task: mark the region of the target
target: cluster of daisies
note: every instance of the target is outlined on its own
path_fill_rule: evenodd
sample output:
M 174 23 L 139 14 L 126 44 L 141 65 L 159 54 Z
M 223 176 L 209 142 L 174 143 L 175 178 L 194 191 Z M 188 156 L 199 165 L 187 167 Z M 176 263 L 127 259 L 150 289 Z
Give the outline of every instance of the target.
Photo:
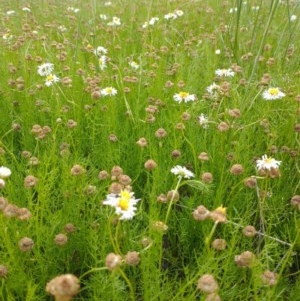
M 60 81 L 60 78 L 53 74 L 54 68 L 54 64 L 50 63 L 45 63 L 39 66 L 37 71 L 40 76 L 45 77 L 45 85 L 49 87 L 56 83 Z

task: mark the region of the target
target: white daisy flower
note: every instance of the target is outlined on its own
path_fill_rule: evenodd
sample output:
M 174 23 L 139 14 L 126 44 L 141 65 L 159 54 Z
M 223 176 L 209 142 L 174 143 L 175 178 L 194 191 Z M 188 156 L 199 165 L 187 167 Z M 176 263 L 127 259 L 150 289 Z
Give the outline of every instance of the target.
M 174 13 L 179 17 L 183 16 L 184 12 L 181 10 L 175 10 Z
M 106 63 L 108 58 L 104 55 L 102 55 L 99 59 L 98 61 L 100 70 L 104 70 L 107 66 Z
M 159 18 L 157 17 L 152 17 L 149 22 L 149 25 L 153 26 L 158 20 L 159 22 Z
M 220 77 L 233 77 L 235 75 L 234 71 L 233 71 L 230 69 L 217 69 L 215 72 L 216 75 Z
M 106 24 L 109 26 L 120 26 L 121 24 L 120 18 L 116 17 L 113 17 L 113 20 L 110 22 Z
M 52 74 L 52 73 L 54 69 L 54 64 L 50 63 L 45 63 L 39 66 L 38 67 L 38 71 L 37 71 L 40 76 L 47 76 L 51 74 Z
M 31 12 L 31 9 L 27 7 L 23 7 L 22 10 L 22 11 L 27 12 Z
M 297 20 L 297 16 L 296 15 L 292 15 L 290 18 L 290 20 L 291 22 L 295 22 Z
M 171 19 L 176 19 L 178 17 L 177 14 L 173 13 L 169 13 L 165 15 L 164 14 L 164 19 L 168 20 Z
M 262 95 L 265 100 L 273 100 L 280 99 L 284 97 L 285 97 L 285 93 L 283 93 L 283 92 L 279 90 L 279 88 L 272 87 L 264 91 Z
M 103 203 L 104 205 L 108 205 L 115 208 L 115 210 L 116 214 L 120 216 L 120 220 L 128 220 L 132 219 L 135 215 L 137 210 L 136 205 L 139 201 L 141 199 L 135 199 L 134 194 L 133 192 L 130 192 L 126 190 L 121 190 L 120 194 L 109 194 L 106 199 Z
M 101 14 L 99 15 L 100 19 L 105 20 L 103 21 L 107 20 L 107 16 L 105 14 Z
M 14 10 L 10 10 L 5 13 L 8 15 L 14 15 L 15 13 L 15 11 Z
M 178 176 L 178 178 L 184 178 L 189 179 L 194 177 L 195 176 L 194 173 L 193 173 L 185 167 L 178 165 L 174 167 L 171 170 L 171 171 L 173 174 Z
M 9 168 L 2 166 L 0 168 L 0 177 L 1 179 L 9 177 L 11 174 L 11 170 Z
M 217 96 L 217 94 L 218 94 L 220 90 L 220 86 L 215 83 L 212 84 L 206 88 L 206 91 L 212 96 Z
M 117 94 L 117 90 L 115 88 L 111 87 L 107 87 L 103 89 L 101 89 L 100 93 L 102 94 L 100 95 L 107 96 L 113 96 Z
M 45 85 L 49 87 L 50 86 L 54 84 L 55 83 L 59 82 L 60 80 L 57 76 L 53 74 L 49 74 L 46 78 L 45 83 Z
M 268 155 L 263 155 L 261 160 L 256 160 L 256 165 L 258 170 L 264 169 L 269 170 L 271 170 L 271 168 L 276 169 L 278 169 L 280 164 L 281 164 L 281 161 L 278 161 L 271 157 L 266 156 Z
M 100 56 L 104 54 L 107 54 L 107 49 L 101 46 L 98 46 L 95 50 L 94 48 L 94 53 L 96 56 Z
M 207 129 L 209 127 L 208 122 L 208 117 L 202 113 L 201 114 L 198 118 L 199 124 L 205 129 Z
M 138 64 L 134 61 L 130 61 L 132 62 L 129 62 L 130 67 L 132 67 L 134 69 L 138 69 L 139 68 L 139 64 Z
M 173 99 L 179 103 L 181 103 L 183 101 L 186 103 L 191 101 L 195 101 L 196 99 L 196 95 L 194 94 L 190 94 L 187 92 L 181 92 L 174 94 Z

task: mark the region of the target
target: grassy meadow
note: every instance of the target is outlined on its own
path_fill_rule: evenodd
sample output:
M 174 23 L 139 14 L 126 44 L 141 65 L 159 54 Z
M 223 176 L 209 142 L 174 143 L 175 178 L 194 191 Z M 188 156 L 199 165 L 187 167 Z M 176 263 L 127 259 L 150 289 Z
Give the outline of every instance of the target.
M 8 1 L 0 0 L 1 25 L 0 144 L 0 301 L 77 300 L 104 301 L 253 301 L 300 300 L 300 54 L 300 2 L 289 0 L 202 0 L 70 0 Z

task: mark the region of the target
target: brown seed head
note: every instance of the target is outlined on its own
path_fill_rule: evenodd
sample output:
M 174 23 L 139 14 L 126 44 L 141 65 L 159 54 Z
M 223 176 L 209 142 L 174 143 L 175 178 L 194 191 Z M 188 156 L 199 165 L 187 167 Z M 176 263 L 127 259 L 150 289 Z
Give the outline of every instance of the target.
M 25 207 L 23 208 L 19 208 L 17 212 L 17 217 L 18 219 L 23 221 L 24 220 L 28 220 L 30 219 L 32 215 L 30 211 L 26 208 Z
M 136 143 L 136 144 L 142 148 L 146 147 L 148 143 L 147 142 L 146 138 L 143 137 L 139 139 Z
M 67 244 L 68 240 L 68 238 L 65 234 L 61 233 L 56 235 L 54 240 L 55 244 L 59 246 L 63 246 Z
M 34 241 L 31 238 L 25 237 L 21 239 L 18 243 L 19 248 L 22 252 L 26 252 L 31 250 L 32 249 L 34 245 Z
M 180 196 L 178 192 L 179 191 L 173 190 L 171 190 L 167 192 L 167 199 L 173 202 L 177 202 L 178 201 Z
M 0 210 L 3 211 L 8 204 L 8 200 L 5 198 L 1 196 L 0 197 Z
M 75 227 L 72 223 L 67 223 L 64 228 L 65 231 L 67 231 L 65 232 L 69 234 L 75 232 L 76 228 Z
M 240 267 L 252 267 L 256 257 L 253 253 L 249 251 L 246 251 L 240 254 L 241 255 L 236 255 L 234 259 L 235 263 Z
M 68 301 L 72 299 L 72 297 L 78 293 L 80 288 L 79 279 L 75 276 L 71 274 L 65 274 L 57 277 L 48 282 L 46 286 L 46 292 L 52 295 L 56 298 L 57 301 Z
M 256 186 L 256 182 L 257 184 L 256 178 L 252 177 L 249 177 L 244 180 L 244 184 L 249 188 L 255 188 Z
M 204 220 L 208 218 L 210 214 L 210 212 L 205 206 L 201 205 L 197 207 L 198 208 L 194 210 L 192 214 L 194 219 L 198 221 L 200 221 Z
M 154 160 L 150 159 L 148 160 L 144 163 L 144 167 L 148 170 L 150 170 L 150 171 L 156 168 L 157 164 Z
M 86 169 L 81 166 L 82 165 L 76 164 L 71 168 L 71 175 L 75 176 L 79 176 L 84 174 L 86 173 Z
M 291 198 L 291 202 L 290 200 L 291 205 L 292 205 L 298 208 L 299 211 L 300 209 L 300 195 L 295 195 Z
M 261 279 L 263 283 L 264 284 L 269 286 L 273 286 L 277 284 L 278 278 L 278 274 L 270 271 L 268 270 L 267 270 L 262 274 Z
M 213 181 L 213 176 L 212 174 L 208 172 L 204 172 L 201 176 L 201 179 L 203 183 L 208 184 L 212 183 Z
M 117 269 L 122 263 L 122 257 L 119 255 L 113 253 L 109 253 L 106 257 L 105 264 L 108 270 L 112 271 Z
M 210 212 L 209 217 L 211 219 L 215 222 L 221 223 L 225 223 L 227 221 L 226 214 L 226 208 L 225 208 L 221 206 Z
M 167 133 L 165 130 L 166 129 L 160 128 L 155 132 L 155 136 L 158 138 L 162 138 L 166 137 Z
M 125 263 L 131 266 L 135 266 L 139 264 L 140 260 L 139 253 L 135 251 L 130 251 L 132 252 L 128 252 L 125 257 Z
M 207 274 L 205 274 L 199 278 L 197 284 L 197 288 L 201 291 L 206 294 L 211 294 L 217 292 L 219 288 L 218 284 L 213 275 Z
M 209 157 L 207 153 L 205 152 L 201 152 L 198 157 L 199 160 L 204 161 L 209 161 Z
M 242 231 L 245 236 L 248 237 L 253 237 L 255 236 L 257 232 L 255 228 L 253 226 L 249 225 L 248 225 L 244 227 Z
M 0 280 L 2 278 L 6 278 L 6 277 L 8 273 L 8 268 L 4 265 L 0 265 Z
M 244 170 L 242 165 L 240 164 L 235 164 L 231 167 L 230 172 L 231 174 L 236 175 L 240 175 L 242 174 Z
M 98 177 L 99 180 L 105 180 L 109 178 L 109 173 L 105 170 L 103 170 L 99 172 Z
M 215 239 L 212 243 L 211 245 L 213 249 L 217 250 L 220 251 L 218 250 L 223 250 L 225 249 L 227 245 L 225 240 L 223 239 Z

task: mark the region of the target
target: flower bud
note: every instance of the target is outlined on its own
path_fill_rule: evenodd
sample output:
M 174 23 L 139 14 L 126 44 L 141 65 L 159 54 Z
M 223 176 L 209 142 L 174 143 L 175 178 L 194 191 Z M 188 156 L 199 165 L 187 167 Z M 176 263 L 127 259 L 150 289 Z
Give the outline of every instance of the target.
M 106 257 L 105 264 L 108 270 L 112 271 L 117 269 L 122 263 L 122 257 L 119 255 L 113 253 L 109 253 Z
M 135 266 L 139 264 L 140 260 L 139 253 L 135 251 L 131 251 L 133 252 L 128 252 L 125 257 L 125 263 L 131 266 Z
M 205 274 L 199 278 L 197 284 L 197 288 L 204 293 L 209 294 L 215 293 L 219 288 L 217 281 L 214 279 L 213 275 L 207 274 Z

